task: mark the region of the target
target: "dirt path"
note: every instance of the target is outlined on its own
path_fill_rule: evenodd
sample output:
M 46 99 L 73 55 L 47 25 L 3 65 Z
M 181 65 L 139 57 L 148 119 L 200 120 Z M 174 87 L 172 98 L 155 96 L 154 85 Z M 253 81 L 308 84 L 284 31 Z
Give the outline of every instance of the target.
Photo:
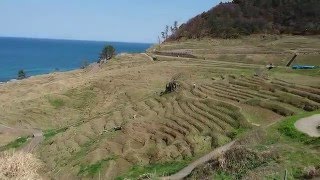
M 141 53 L 141 54 L 146 56 L 152 61 L 154 61 L 152 57 L 146 53 Z
M 23 147 L 21 150 L 22 151 L 30 153 L 32 153 L 35 149 L 44 139 L 44 137 L 42 131 L 40 130 L 33 129 L 32 131 L 33 135 L 32 139 L 24 146 Z
M 160 179 L 165 180 L 179 180 L 184 178 L 190 174 L 196 167 L 207 162 L 212 159 L 216 158 L 224 152 L 228 150 L 235 142 L 236 141 L 233 141 L 229 143 L 216 149 L 202 157 L 190 164 L 186 167 L 177 173 L 173 175 L 167 177 L 163 177 Z
M 7 133 L 15 135 L 20 134 L 32 134 L 32 136 L 31 140 L 27 140 L 29 141 L 19 150 L 21 151 L 30 153 L 34 151 L 34 150 L 44 139 L 43 133 L 41 130 L 35 129 L 25 129 L 15 128 L 0 124 L 0 133 Z
M 307 134 L 312 137 L 320 137 L 320 130 L 316 129 L 318 128 L 316 127 L 320 125 L 320 114 L 317 114 L 312 116 L 304 118 L 303 118 L 299 120 L 295 123 L 295 127 L 300 131 Z

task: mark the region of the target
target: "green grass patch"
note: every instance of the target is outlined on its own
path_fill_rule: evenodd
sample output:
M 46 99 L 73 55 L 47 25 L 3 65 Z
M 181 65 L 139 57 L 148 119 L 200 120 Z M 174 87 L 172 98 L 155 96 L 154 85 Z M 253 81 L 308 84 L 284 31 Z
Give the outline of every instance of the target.
M 48 98 L 48 100 L 51 106 L 52 106 L 57 109 L 63 107 L 65 105 L 65 101 L 63 99 L 57 98 Z
M 289 117 L 283 120 L 279 123 L 278 128 L 277 128 L 280 133 L 292 140 L 304 143 L 305 144 L 315 145 L 319 146 L 320 144 L 320 138 L 314 138 L 307 135 L 297 130 L 294 125 L 296 121 L 297 121 L 302 118 L 303 118 L 317 114 L 320 114 L 320 111 L 315 111 L 313 112 L 305 113 Z
M 182 160 L 184 161 L 168 162 L 160 164 L 152 164 L 145 166 L 140 166 L 138 165 L 134 166 L 125 174 L 116 178 L 116 180 L 121 180 L 129 178 L 130 179 L 136 179 L 140 176 L 144 174 L 153 174 L 159 177 L 162 176 L 167 176 L 173 174 L 177 172 L 183 168 L 187 166 L 190 161 L 191 160 Z
M 320 138 L 314 138 L 307 135 L 297 130 L 294 125 L 296 121 L 302 118 L 308 117 L 320 113 L 320 110 L 312 112 L 307 112 L 292 116 L 288 117 L 271 127 L 267 129 L 267 137 L 263 144 L 258 146 L 264 145 L 268 148 L 272 147 L 276 148 L 280 158 L 276 163 L 283 168 L 277 173 L 284 172 L 286 169 L 288 172 L 288 179 L 304 179 L 305 171 L 304 169 L 311 166 L 316 167 L 320 167 L 320 156 L 319 152 L 320 144 Z
M 78 175 L 87 176 L 93 176 L 101 170 L 110 160 L 114 160 L 116 158 L 113 156 L 106 158 L 99 161 L 93 164 L 89 165 L 80 165 L 80 169 L 78 173 Z
M 57 129 L 46 130 L 44 133 L 45 140 L 46 139 L 47 139 L 51 138 L 57 134 L 60 133 L 64 132 L 69 128 L 67 127 L 63 128 Z
M 4 146 L 0 147 L 0 151 L 4 151 L 10 149 L 16 149 L 22 146 L 27 142 L 29 137 L 27 136 L 23 137 L 20 137 Z
M 235 139 L 239 137 L 250 130 L 250 128 L 241 127 L 237 129 L 235 129 L 232 131 L 228 133 L 227 132 L 227 136 L 231 139 Z
M 92 87 L 90 88 L 78 89 L 74 89 L 69 91 L 64 95 L 68 96 L 71 100 L 70 103 L 71 107 L 75 108 L 76 109 L 83 109 L 88 107 L 94 102 L 95 102 L 97 96 L 96 93 Z

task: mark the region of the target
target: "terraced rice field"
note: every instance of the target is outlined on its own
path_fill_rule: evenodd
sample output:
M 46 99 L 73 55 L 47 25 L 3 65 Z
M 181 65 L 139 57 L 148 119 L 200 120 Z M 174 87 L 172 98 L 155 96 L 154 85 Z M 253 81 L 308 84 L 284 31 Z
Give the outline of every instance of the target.
M 65 166 L 67 171 L 82 164 L 94 164 L 98 162 L 102 159 L 109 159 L 101 173 L 106 173 L 110 176 L 117 176 L 122 167 L 127 167 L 135 164 L 148 165 L 146 164 L 186 159 L 206 152 L 212 148 L 217 147 L 229 141 L 235 137 L 231 134 L 241 127 L 245 128 L 250 126 L 240 112 L 238 107 L 223 101 L 201 98 L 185 95 L 191 91 L 190 87 L 186 83 L 182 82 L 181 91 L 174 95 L 168 95 L 151 98 L 138 102 L 130 102 L 129 97 L 126 106 L 116 109 L 105 115 L 100 117 L 70 128 L 55 137 L 42 147 L 41 151 L 45 152 L 42 158 L 50 165 L 61 167 Z M 67 174 L 57 169 L 51 174 Z M 113 128 L 119 126 L 123 127 L 121 131 L 114 131 Z M 85 156 L 85 159 L 78 159 L 77 156 Z
M 282 67 L 269 71 L 265 70 L 265 66 L 258 63 L 223 61 L 213 58 L 185 58 L 156 55 L 157 61 L 152 61 L 144 54 L 127 54 L 119 56 L 101 67 L 95 66 L 82 70 L 64 73 L 40 76 L 13 83 L 0 86 L 0 98 L 2 105 L 0 111 L 0 117 L 4 123 L 24 127 L 30 127 L 42 129 L 46 138 L 36 151 L 37 156 L 45 163 L 42 175 L 56 179 L 103 178 L 113 179 L 129 171 L 132 167 L 171 162 L 189 161 L 233 140 L 242 132 L 258 126 L 263 126 L 300 112 L 317 110 L 320 106 L 320 84 L 317 72 L 313 75 L 301 73 L 292 73 L 290 69 Z M 166 85 L 173 78 L 179 84 L 178 91 L 160 96 Z M 166 51 L 179 50 L 180 44 L 171 44 L 163 46 Z M 194 52 L 199 50 L 199 46 L 190 46 L 186 46 Z M 202 49 L 207 47 L 204 40 Z M 204 56 L 208 52 L 202 52 Z
M 299 64 L 320 65 L 319 59 L 320 55 L 319 48 L 320 47 L 319 40 L 319 36 L 289 36 L 283 35 L 279 36 L 275 35 L 269 35 L 264 37 L 260 35 L 254 35 L 249 37 L 243 37 L 239 39 L 215 39 L 193 40 L 182 41 L 178 43 L 174 42 L 170 42 L 157 47 L 157 51 L 182 53 L 183 52 L 187 52 L 201 59 L 214 59 L 223 62 L 240 62 L 248 64 L 256 64 L 265 65 L 268 63 L 272 63 L 281 66 L 285 66 L 294 54 L 299 54 L 293 64 Z
M 232 140 L 239 129 L 247 129 L 252 127 L 243 113 L 242 106 L 253 106 L 269 113 L 280 116 L 290 116 L 303 111 L 311 111 L 319 109 L 320 89 L 303 85 L 295 85 L 284 80 L 242 75 L 223 75 L 201 82 L 197 82 L 195 86 L 189 81 L 184 78 L 178 79 L 179 90 L 175 93 L 162 96 L 158 95 L 152 95 L 140 101 L 133 101 L 129 93 L 124 93 L 124 100 L 126 104 L 113 109 L 98 118 L 94 118 L 75 127 L 72 127 L 55 137 L 42 147 L 41 152 L 45 152 L 41 159 L 55 167 L 63 167 L 64 171 L 57 168 L 50 172 L 54 176 L 62 175 L 65 179 L 66 172 L 75 171 L 70 175 L 93 176 L 83 166 L 88 165 L 102 164 L 99 173 L 109 177 L 115 177 L 125 172 L 135 164 L 144 165 L 183 160 L 201 155 Z M 194 67 L 201 69 L 214 68 L 221 68 L 228 65 L 227 63 L 208 62 L 197 66 L 192 63 L 185 63 L 187 68 Z M 112 128 L 122 126 L 122 131 L 116 131 Z M 235 69 L 242 65 L 232 64 Z M 101 163 L 101 159 L 106 160 Z

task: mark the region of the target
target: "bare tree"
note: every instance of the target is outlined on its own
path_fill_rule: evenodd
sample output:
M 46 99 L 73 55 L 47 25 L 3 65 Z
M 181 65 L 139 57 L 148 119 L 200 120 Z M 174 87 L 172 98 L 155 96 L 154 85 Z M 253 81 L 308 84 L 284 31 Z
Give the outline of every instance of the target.
M 178 22 L 176 21 L 175 20 L 173 26 L 170 27 L 171 33 L 173 35 L 177 32 L 178 28 Z
M 165 32 L 161 32 L 161 37 L 165 40 L 166 39 Z
M 173 27 L 175 33 L 178 29 L 178 21 L 174 21 L 174 26 Z
M 170 26 L 171 34 L 174 34 L 175 32 L 175 30 L 173 26 Z
M 170 26 L 170 28 L 167 24 L 164 31 L 162 32 L 161 33 L 161 39 L 162 37 L 163 41 L 166 41 L 169 37 L 177 32 L 178 28 L 178 23 L 176 20 L 173 25 L 174 26 Z M 159 40 L 159 37 L 158 38 Z
M 165 40 L 168 39 L 169 35 L 169 27 L 170 26 L 166 25 L 165 32 Z

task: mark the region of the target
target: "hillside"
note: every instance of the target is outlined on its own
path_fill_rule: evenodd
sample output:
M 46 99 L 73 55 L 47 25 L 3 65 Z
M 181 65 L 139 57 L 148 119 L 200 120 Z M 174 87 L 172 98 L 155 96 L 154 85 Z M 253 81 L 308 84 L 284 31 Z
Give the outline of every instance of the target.
M 168 40 L 176 40 L 184 38 L 191 39 L 207 37 L 230 38 L 237 38 L 242 35 L 247 35 L 259 33 L 278 34 L 298 34 L 303 35 L 320 34 L 320 4 L 318 0 L 304 0 L 306 1 L 297 0 L 233 0 L 233 2 L 225 3 L 221 3 L 212 9 L 197 16 L 191 19 L 186 23 L 181 25 L 177 32 L 172 35 Z
M 19 129 L 39 129 L 44 133 L 44 139 L 32 152 L 46 165 L 40 172 L 43 177 L 57 179 L 114 179 L 137 178 L 142 175 L 147 178 L 149 175 L 160 176 L 173 174 L 194 160 L 216 148 L 224 145 L 253 130 L 278 122 L 284 118 L 316 111 L 320 108 L 320 92 L 319 69 L 309 70 L 293 70 L 282 65 L 291 57 L 291 51 L 301 52 L 320 52 L 319 36 L 295 36 L 269 37 L 263 40 L 254 36 L 236 40 L 215 39 L 193 40 L 166 43 L 149 49 L 152 59 L 145 54 L 129 54 L 119 55 L 101 66 L 91 66 L 82 70 L 38 76 L 15 82 L 0 85 L 0 124 Z M 12 128 L 5 132 L 0 127 L 0 150 L 21 149 L 32 137 L 23 131 L 11 132 Z M 295 159 L 290 157 L 290 153 L 281 153 L 283 159 L 275 162 L 280 166 L 288 164 L 288 170 L 295 178 L 305 167 L 319 165 L 318 158 L 308 159 L 298 164 L 292 163 Z M 188 52 L 196 58 L 187 58 L 168 55 L 154 54 L 158 52 Z M 268 71 L 262 62 L 270 56 L 281 66 Z M 162 95 L 167 83 L 173 81 L 178 84 L 178 89 L 174 92 Z M 318 54 L 307 54 L 297 61 L 306 62 L 318 62 Z M 320 158 L 319 152 L 313 146 L 303 146 L 303 152 Z M 253 61 L 240 57 L 242 53 L 251 53 Z M 280 173 L 278 169 L 269 169 L 268 173 Z M 289 53 L 279 56 L 277 49 Z M 221 55 L 213 57 L 212 52 Z M 289 143 L 288 148 L 294 148 Z M 267 172 L 261 176 L 268 176 Z

